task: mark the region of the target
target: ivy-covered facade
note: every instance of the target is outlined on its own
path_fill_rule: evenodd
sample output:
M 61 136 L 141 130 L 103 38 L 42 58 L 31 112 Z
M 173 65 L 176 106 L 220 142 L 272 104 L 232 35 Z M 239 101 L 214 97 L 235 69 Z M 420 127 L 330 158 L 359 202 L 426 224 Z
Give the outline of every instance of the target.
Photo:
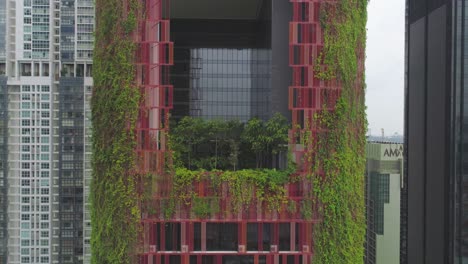
M 96 48 L 94 58 L 93 131 L 92 242 L 94 263 L 357 263 L 363 262 L 365 231 L 364 191 L 365 150 L 364 65 L 366 10 L 367 0 L 303 0 L 237 1 L 238 9 L 230 7 L 230 2 L 217 3 L 212 6 L 192 5 L 195 1 L 175 2 L 156 0 L 103 1 L 97 0 Z M 208 137 L 196 136 L 197 126 L 207 126 L 202 122 L 193 122 L 183 130 L 169 127 L 171 110 L 177 113 L 175 121 L 183 120 L 178 116 L 185 113 L 196 118 L 235 120 L 256 120 L 245 125 L 245 136 L 227 135 L 222 129 Z M 287 113 L 290 127 L 285 140 L 262 135 L 262 129 L 275 129 L 274 122 L 261 124 L 276 112 Z M 254 152 L 252 167 L 239 162 L 243 149 L 250 149 Z M 207 158 L 195 160 L 190 153 L 203 153 Z M 261 115 L 252 106 L 261 101 Z M 223 25 L 224 32 L 217 32 L 213 24 Z M 280 151 L 287 164 L 280 166 Z M 223 170 L 218 169 L 223 156 Z

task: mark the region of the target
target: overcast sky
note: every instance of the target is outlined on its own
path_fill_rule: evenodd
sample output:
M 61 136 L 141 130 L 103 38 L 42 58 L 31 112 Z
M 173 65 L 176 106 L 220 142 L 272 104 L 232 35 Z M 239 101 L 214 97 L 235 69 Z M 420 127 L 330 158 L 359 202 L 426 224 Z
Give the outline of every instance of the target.
M 381 129 L 385 129 L 385 135 L 391 135 L 395 133 L 403 134 L 404 80 L 404 48 L 405 0 L 370 0 L 368 6 L 366 70 L 367 93 L 366 100 L 368 124 L 369 132 L 373 135 L 381 135 Z

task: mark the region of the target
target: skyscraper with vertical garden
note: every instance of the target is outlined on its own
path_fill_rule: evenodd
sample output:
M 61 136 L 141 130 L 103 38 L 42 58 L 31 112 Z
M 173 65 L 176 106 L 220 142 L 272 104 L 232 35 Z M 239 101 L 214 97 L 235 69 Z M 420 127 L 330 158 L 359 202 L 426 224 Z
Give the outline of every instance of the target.
M 93 129 L 92 237 L 93 263 L 359 263 L 363 261 L 365 226 L 364 193 L 365 145 L 364 68 L 367 0 L 217 0 L 126 0 L 96 0 L 96 37 L 94 57 Z

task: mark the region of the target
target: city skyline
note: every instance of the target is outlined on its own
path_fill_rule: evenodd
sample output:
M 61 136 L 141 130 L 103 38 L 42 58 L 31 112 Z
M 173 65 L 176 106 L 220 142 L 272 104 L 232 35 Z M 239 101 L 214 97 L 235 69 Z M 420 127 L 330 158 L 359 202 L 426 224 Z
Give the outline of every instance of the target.
M 0 252 L 1 257 L 8 255 L 8 263 L 87 263 L 90 259 L 90 215 L 87 211 L 87 199 L 91 177 L 90 103 L 93 81 L 91 77 L 93 53 L 103 50 L 93 50 L 94 30 L 94 3 L 89 0 L 65 1 L 53 0 L 19 1 L 0 1 L 0 14 L 5 13 L 4 20 L 0 19 L 0 33 L 9 36 L 4 44 L 0 42 L 0 83 L 4 115 L 0 128 L 3 132 L 3 164 L 2 186 L 6 190 L 2 199 L 2 236 L 8 244 L 8 252 Z M 237 77 L 237 81 L 229 84 L 250 90 L 231 94 L 221 112 L 219 107 L 213 107 L 218 99 L 210 97 L 205 105 L 199 105 L 199 98 L 190 97 L 190 115 L 205 112 L 205 118 L 230 110 L 233 116 L 244 116 L 243 121 L 260 113 L 267 117 L 273 112 L 293 113 L 293 130 L 298 128 L 309 129 L 308 119 L 313 120 L 312 111 L 319 111 L 330 102 L 340 97 L 326 70 L 313 83 L 304 71 L 310 70 L 315 61 L 305 59 L 311 51 L 303 47 L 311 46 L 316 57 L 322 36 L 306 33 L 318 24 L 318 7 L 302 1 L 291 1 L 295 11 L 294 17 L 276 4 L 288 5 L 289 1 L 273 0 L 275 8 L 262 10 L 267 16 L 258 16 L 257 21 L 268 21 L 271 10 L 283 10 L 274 14 L 271 34 L 251 41 L 251 30 L 245 30 L 247 23 L 227 24 L 231 29 L 242 28 L 246 43 L 236 43 L 240 47 L 259 50 L 242 54 L 224 45 L 222 52 L 212 53 L 213 47 L 189 51 L 197 58 L 188 64 L 192 75 L 182 76 L 178 81 L 185 81 L 194 76 L 210 85 L 197 87 L 191 80 L 192 96 L 196 90 L 206 99 L 211 83 L 218 83 L 215 88 L 222 88 L 222 78 L 203 79 L 198 76 L 211 76 L 219 73 L 212 70 L 202 72 L 197 59 L 208 61 L 218 56 L 221 62 L 232 57 L 234 62 L 250 65 L 250 72 L 258 78 L 241 80 L 245 73 L 228 66 L 225 70 Z M 148 90 L 150 114 L 141 119 L 146 112 L 142 110 L 136 129 L 138 140 L 139 170 L 154 172 L 154 154 L 165 152 L 164 143 L 143 146 L 156 135 L 163 141 L 166 125 L 158 122 L 166 121 L 167 109 L 172 108 L 172 96 L 183 96 L 186 87 L 177 83 L 175 92 L 152 67 L 151 76 L 142 73 L 148 65 L 169 65 L 173 63 L 171 56 L 175 54 L 175 69 L 185 55 L 179 45 L 173 54 L 169 37 L 169 22 L 158 16 L 148 17 L 147 26 L 156 26 L 154 20 L 160 20 L 161 36 L 150 32 L 139 40 L 141 58 L 137 59 L 137 83 Z M 393 113 L 387 103 L 391 93 L 397 99 L 398 73 L 389 64 L 383 76 L 392 76 L 391 81 L 381 81 L 382 75 L 370 73 L 368 87 L 369 112 L 376 113 L 369 116 L 369 130 L 380 135 L 380 126 L 386 130 L 386 136 L 401 132 L 398 109 Z M 290 247 L 301 251 L 304 258 L 310 257 L 310 236 L 302 237 L 295 234 L 298 230 L 309 229 L 312 220 L 300 215 L 298 202 L 295 212 L 298 225 L 288 226 L 292 241 L 298 238 L 301 244 Z M 360 118 L 364 111 L 360 107 L 354 124 L 344 120 L 337 120 L 347 126 L 355 126 L 356 137 L 363 141 L 364 128 Z M 180 44 L 184 39 L 184 30 L 177 32 L 177 27 L 184 29 L 186 14 L 181 12 L 179 21 L 171 29 Z M 364 51 L 357 52 L 356 80 L 362 80 Z M 246 101 L 242 98 L 249 98 L 252 103 L 245 114 L 232 104 Z M 159 57 L 152 53 L 154 43 L 165 46 L 169 55 L 162 49 Z M 365 35 L 365 17 L 360 13 L 359 36 Z M 271 78 L 271 96 L 265 90 L 270 82 L 266 65 L 273 64 Z M 296 147 L 293 151 L 299 162 L 303 149 Z M 396 47 L 393 53 L 379 52 L 394 59 L 399 51 Z M 158 173 L 164 169 L 161 157 L 157 159 Z M 356 49 L 363 47 L 364 37 L 356 41 Z M 289 52 L 282 52 L 288 48 L 287 31 L 291 30 Z M 217 68 L 216 63 L 203 65 L 207 69 Z M 371 54 L 370 64 L 376 59 L 387 60 Z M 186 106 L 186 101 L 173 99 L 175 103 Z M 369 18 L 380 17 L 379 12 L 372 12 Z M 263 45 L 267 45 L 273 53 L 264 52 Z M 241 233 L 246 234 L 246 226 L 239 225 Z M 273 253 L 280 240 L 274 238 Z M 284 227 L 274 226 L 274 234 Z M 310 10 L 310 17 L 299 12 Z M 284 79 L 278 72 L 290 74 Z M 368 69 L 376 69 L 381 67 L 368 65 Z M 193 10 L 196 16 L 203 10 Z M 315 134 L 320 128 L 310 128 Z M 293 145 L 302 144 L 290 139 Z M 287 27 L 291 20 L 295 27 Z M 383 39 L 378 35 L 369 39 Z M 243 251 L 241 246 L 233 251 Z M 361 91 L 359 103 L 363 103 Z M 351 87 L 349 78 L 346 86 Z M 254 2 L 244 1 L 248 5 Z M 352 46 L 342 45 L 346 49 Z M 387 86 L 379 87 L 383 82 Z M 371 43 L 368 48 L 373 51 Z

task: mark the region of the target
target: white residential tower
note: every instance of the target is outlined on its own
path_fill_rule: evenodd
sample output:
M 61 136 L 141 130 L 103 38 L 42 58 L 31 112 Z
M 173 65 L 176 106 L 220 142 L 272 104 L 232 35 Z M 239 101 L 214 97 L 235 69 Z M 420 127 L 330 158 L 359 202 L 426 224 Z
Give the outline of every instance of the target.
M 92 0 L 0 0 L 0 192 L 0 263 L 20 264 L 25 263 L 89 263 L 90 218 L 86 208 L 91 173 L 90 166 L 90 102 L 92 82 L 91 78 L 94 20 L 94 5 Z

